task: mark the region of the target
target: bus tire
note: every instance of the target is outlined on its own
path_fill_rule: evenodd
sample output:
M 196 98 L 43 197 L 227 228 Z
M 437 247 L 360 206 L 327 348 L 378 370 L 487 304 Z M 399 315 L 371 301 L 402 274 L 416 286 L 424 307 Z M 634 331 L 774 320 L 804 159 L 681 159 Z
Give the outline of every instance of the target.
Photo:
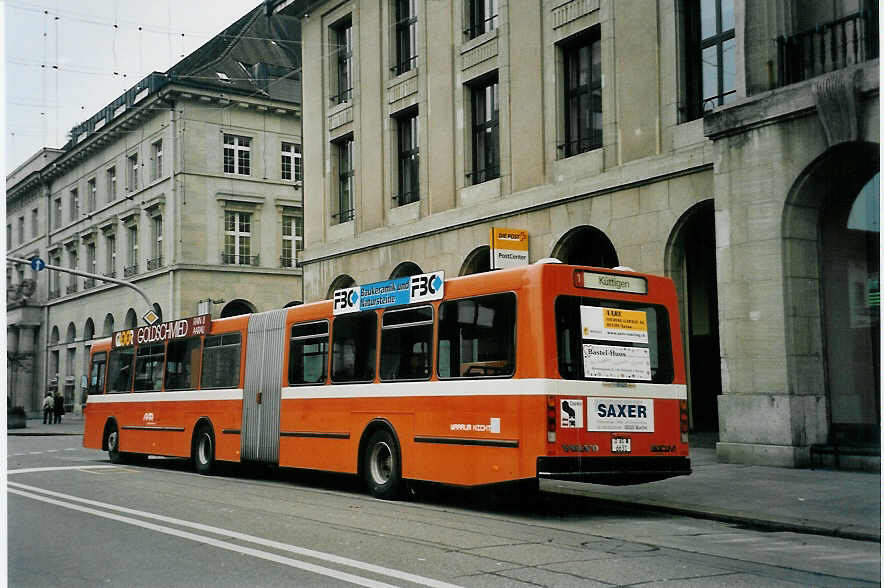
M 125 454 L 121 453 L 119 449 L 120 443 L 119 430 L 116 424 L 112 424 L 108 433 L 106 441 L 107 449 L 110 462 L 114 464 L 122 464 L 126 463 Z
M 214 469 L 215 456 L 214 451 L 214 438 L 211 427 L 203 422 L 198 426 L 193 438 L 192 451 L 192 458 L 194 470 L 201 475 L 211 475 Z
M 371 434 L 365 448 L 363 456 L 363 474 L 366 485 L 371 495 L 379 499 L 390 500 L 398 498 L 403 488 L 401 473 L 401 460 L 399 448 L 392 434 L 386 429 L 380 429 Z

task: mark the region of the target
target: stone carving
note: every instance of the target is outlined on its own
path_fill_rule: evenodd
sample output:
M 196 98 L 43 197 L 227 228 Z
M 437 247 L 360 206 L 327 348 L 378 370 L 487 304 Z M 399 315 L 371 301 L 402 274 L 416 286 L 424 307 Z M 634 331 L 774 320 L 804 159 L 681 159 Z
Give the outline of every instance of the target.
M 857 141 L 859 136 L 858 113 L 858 94 L 857 85 L 859 69 L 851 68 L 832 73 L 815 82 L 812 87 L 812 94 L 817 108 L 817 112 L 825 132 L 829 147 L 846 142 Z

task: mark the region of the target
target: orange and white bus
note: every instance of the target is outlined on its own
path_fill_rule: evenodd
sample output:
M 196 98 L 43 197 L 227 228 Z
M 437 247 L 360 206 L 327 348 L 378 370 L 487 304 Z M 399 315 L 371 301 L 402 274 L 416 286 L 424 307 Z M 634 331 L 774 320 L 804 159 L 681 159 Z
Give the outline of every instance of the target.
M 469 486 L 545 478 L 623 484 L 655 480 L 690 473 L 685 376 L 675 290 L 670 279 L 628 271 L 545 263 L 446 280 L 440 272 L 338 290 L 332 300 L 230 318 L 212 319 L 207 315 L 121 331 L 92 346 L 88 400 L 85 409 L 84 447 L 107 450 L 112 463 L 150 455 L 189 457 L 198 473 L 210 473 L 216 460 L 359 474 L 373 495 L 384 498 L 397 497 L 406 479 Z

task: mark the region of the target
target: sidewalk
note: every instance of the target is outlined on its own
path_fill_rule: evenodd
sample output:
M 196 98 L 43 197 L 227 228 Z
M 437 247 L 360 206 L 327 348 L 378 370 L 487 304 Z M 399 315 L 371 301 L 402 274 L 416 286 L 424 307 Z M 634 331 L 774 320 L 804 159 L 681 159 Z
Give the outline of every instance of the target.
M 608 486 L 544 480 L 540 485 L 544 490 L 699 517 L 784 531 L 792 531 L 880 542 L 881 532 L 881 479 L 879 474 L 847 471 L 798 469 L 717 463 L 714 449 L 691 447 L 693 474 L 634 486 Z M 60 425 L 43 425 L 41 420 L 29 419 L 27 428 L 7 430 L 8 436 L 83 435 L 83 419 L 81 415 L 67 414 Z
M 26 428 L 14 429 L 7 429 L 7 436 L 42 436 L 65 435 L 75 435 L 82 436 L 83 432 L 84 420 L 82 415 L 68 413 L 62 416 L 62 423 L 47 425 L 42 423 L 42 418 L 28 418 Z
M 801 469 L 718 463 L 714 449 L 691 447 L 693 474 L 640 485 L 619 487 L 552 481 L 543 481 L 542 488 L 549 491 L 576 495 L 692 516 L 767 528 L 780 531 L 793 531 L 880 542 L 881 532 L 881 477 L 876 473 L 815 469 Z

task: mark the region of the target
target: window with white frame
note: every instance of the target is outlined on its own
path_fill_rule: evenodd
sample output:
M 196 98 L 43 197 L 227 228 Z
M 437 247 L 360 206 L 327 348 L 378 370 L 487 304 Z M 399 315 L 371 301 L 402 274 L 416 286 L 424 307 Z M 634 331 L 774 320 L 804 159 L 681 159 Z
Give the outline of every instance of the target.
M 411 70 L 416 66 L 417 50 L 417 21 L 416 0 L 394 0 L 395 58 L 392 68 L 394 75 L 399 75 Z
M 78 269 L 78 252 L 75 245 L 68 249 L 69 268 L 74 270 Z M 68 293 L 77 292 L 77 284 L 78 276 L 70 272 L 69 277 L 69 281 L 67 291 Z
M 300 144 L 289 142 L 282 142 L 281 153 L 281 179 L 287 180 L 303 181 L 303 170 L 301 146 Z
M 224 134 L 224 146 L 223 151 L 224 169 L 224 173 L 243 175 L 250 175 L 250 148 L 251 138 L 229 134 Z
M 163 149 L 162 140 L 158 140 L 152 144 L 153 163 L 152 170 L 152 180 L 157 180 L 162 176 L 163 170 Z
M 333 207 L 332 223 L 337 224 L 352 221 L 354 217 L 354 182 L 353 137 L 347 138 L 333 142 L 337 175 L 337 201 Z
M 71 222 L 77 220 L 79 216 L 79 195 L 77 189 L 72 189 L 70 192 L 70 218 Z
M 97 205 L 97 189 L 96 180 L 97 179 L 93 178 L 87 181 L 87 211 L 91 212 L 95 210 Z
M 106 235 L 105 239 L 106 245 L 106 267 L 105 276 L 114 277 L 116 273 L 116 235 L 112 233 Z
M 336 72 L 331 78 L 336 87 L 332 89 L 331 104 L 340 104 L 351 101 L 352 87 L 353 32 L 351 17 L 347 16 L 330 28 L 330 42 L 333 53 L 333 61 Z
M 163 218 L 160 214 L 152 218 L 151 228 L 152 248 L 152 257 L 148 262 L 148 270 L 155 269 L 163 265 Z
M 398 194 L 394 205 L 403 205 L 418 201 L 420 197 L 419 192 L 419 147 L 418 116 L 416 111 L 396 118 L 397 140 L 397 150 Z
M 286 214 L 282 218 L 282 248 L 281 267 L 295 267 L 297 261 L 303 248 L 303 217 Z
M 117 196 L 117 182 L 116 167 L 112 166 L 106 170 L 107 188 L 107 201 L 111 202 L 115 200 Z
M 138 271 L 138 252 L 139 248 L 138 241 L 138 228 L 137 224 L 132 224 L 127 227 L 127 265 L 124 269 L 124 276 L 129 277 L 127 276 L 135 275 Z
M 227 210 L 225 214 L 224 229 L 224 250 L 222 254 L 222 263 L 236 265 L 257 265 L 257 256 L 253 259 L 251 253 L 251 213 Z
M 471 39 L 498 28 L 498 0 L 466 0 L 466 26 L 464 31 L 466 38 Z
M 91 242 L 86 244 L 86 264 L 85 271 L 90 273 L 95 274 L 97 270 L 96 266 L 97 262 L 96 257 L 96 246 L 94 242 Z M 86 281 L 86 286 L 90 287 L 95 285 L 95 278 L 88 278 Z
M 137 153 L 130 155 L 127 159 L 127 189 L 130 191 L 137 191 L 139 184 L 139 169 L 138 154 Z

